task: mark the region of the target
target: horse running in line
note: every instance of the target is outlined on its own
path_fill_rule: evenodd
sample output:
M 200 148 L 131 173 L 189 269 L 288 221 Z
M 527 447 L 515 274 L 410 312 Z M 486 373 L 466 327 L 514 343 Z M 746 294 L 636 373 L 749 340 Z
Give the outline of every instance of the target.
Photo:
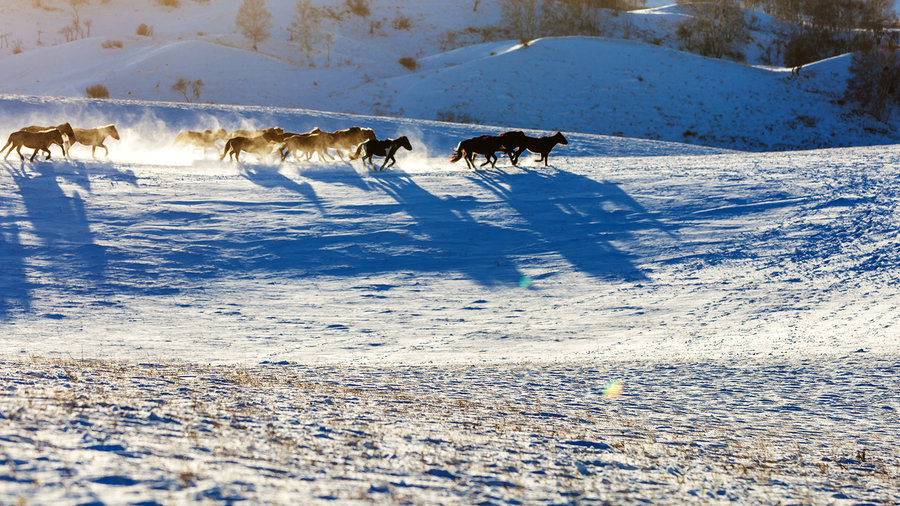
M 33 125 L 22 128 L 21 131 L 34 132 L 38 132 L 54 128 L 60 131 L 64 139 L 64 144 L 60 147 L 62 147 L 63 156 L 66 157 L 70 148 L 71 144 L 75 141 L 75 137 L 73 129 L 69 122 L 64 123 L 56 126 L 39 126 Z
M 342 150 L 348 151 L 348 156 L 353 153 L 354 149 L 364 142 L 370 140 L 375 140 L 376 137 L 373 129 L 355 126 L 332 132 L 328 139 L 330 148 L 335 149 L 339 157 L 343 160 Z
M 26 159 L 21 153 L 22 146 L 35 149 L 29 161 L 33 162 L 36 154 L 40 151 L 44 151 L 48 154 L 44 160 L 48 160 L 52 157 L 49 148 L 53 144 L 57 144 L 62 148 L 64 143 L 62 134 L 56 127 L 36 132 L 30 132 L 22 130 L 10 134 L 7 144 L 0 151 L 1 152 L 9 147 L 4 159 L 5 161 L 14 148 L 22 160 Z
M 358 159 L 362 156 L 364 167 L 367 167 L 366 163 L 367 159 L 372 169 L 376 171 L 372 156 L 382 156 L 386 159 L 378 171 L 382 171 L 387 167 L 393 166 L 396 161 L 394 157 L 395 153 L 402 147 L 411 152 L 412 148 L 410 142 L 406 136 L 402 136 L 396 139 L 373 140 L 368 140 L 359 145 L 356 151 L 350 158 L 352 160 Z
M 310 161 L 313 154 L 318 154 L 320 159 L 324 160 L 326 155 L 333 160 L 327 152 L 328 146 L 321 130 L 315 129 L 313 131 L 301 134 L 294 134 L 284 140 L 279 149 L 281 153 L 283 162 L 290 154 L 294 156 L 295 160 L 300 161 L 300 154 L 306 153 L 306 161 Z
M 567 145 L 568 142 L 561 132 L 558 132 L 551 136 L 545 136 L 537 138 L 526 136 L 524 141 L 515 154 L 516 160 L 526 149 L 531 152 L 540 155 L 538 162 L 543 161 L 545 166 L 547 166 L 550 151 L 558 144 Z
M 454 154 L 450 160 L 452 164 L 461 159 L 465 158 L 467 165 L 470 169 L 475 170 L 474 159 L 480 154 L 485 156 L 486 160 L 481 166 L 490 164 L 493 169 L 497 160 L 496 152 L 505 152 L 514 166 L 519 158 L 515 154 L 516 150 L 521 149 L 526 137 L 523 131 L 510 131 L 496 136 L 490 135 L 483 135 L 461 141 L 454 150 Z
M 120 139 L 119 134 L 114 125 L 110 124 L 105 126 L 89 129 L 74 128 L 74 141 L 87 146 L 91 146 L 92 150 L 92 158 L 95 157 L 95 152 L 97 147 L 102 147 L 105 151 L 105 156 L 108 156 L 108 149 L 104 144 L 105 139 L 109 136 L 116 140 Z
M 239 156 L 242 151 L 256 154 L 265 159 L 271 154 L 278 150 L 280 136 L 285 132 L 279 127 L 273 127 L 262 131 L 261 135 L 250 137 L 238 136 L 229 138 L 226 142 L 223 154 L 219 157 L 222 161 L 226 156 L 230 156 L 230 160 L 239 162 Z
M 202 149 L 205 157 L 207 149 L 214 149 L 218 151 L 217 141 L 226 141 L 227 133 L 225 129 L 220 128 L 213 130 L 209 129 L 201 131 L 183 131 L 178 134 L 173 142 L 176 147 L 198 147 Z

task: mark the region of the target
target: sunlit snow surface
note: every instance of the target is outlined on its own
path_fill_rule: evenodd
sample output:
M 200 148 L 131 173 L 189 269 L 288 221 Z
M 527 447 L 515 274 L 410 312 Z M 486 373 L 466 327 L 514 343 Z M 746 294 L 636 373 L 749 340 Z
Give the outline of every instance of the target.
M 6 132 L 27 124 L 119 125 L 120 141 L 109 140 L 110 158 L 91 159 L 87 147 L 74 146 L 71 159 L 21 163 L 14 154 L 0 165 L 0 302 L 5 474 L 0 491 L 9 500 L 103 502 L 237 500 L 289 503 L 331 499 L 436 502 L 605 500 L 671 502 L 722 500 L 897 501 L 896 402 L 897 355 L 896 146 L 753 154 L 577 133 L 552 153 L 547 168 L 530 160 L 473 171 L 447 158 L 459 139 L 499 129 L 280 109 L 171 105 L 5 97 L 0 122 Z M 169 143 L 180 129 L 281 125 L 288 130 L 337 129 L 356 124 L 373 127 L 380 137 L 410 136 L 415 147 L 385 172 L 369 172 L 358 162 L 220 162 L 217 154 L 175 150 Z M 603 388 L 618 379 L 623 389 L 617 397 Z

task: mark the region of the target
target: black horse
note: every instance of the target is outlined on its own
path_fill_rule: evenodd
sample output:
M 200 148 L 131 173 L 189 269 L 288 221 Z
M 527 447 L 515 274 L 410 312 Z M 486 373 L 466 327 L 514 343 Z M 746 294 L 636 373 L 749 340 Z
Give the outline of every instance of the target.
M 350 157 L 351 161 L 361 157 L 365 168 L 367 159 L 373 170 L 378 170 L 382 171 L 387 167 L 394 165 L 396 161 L 394 156 L 398 149 L 402 147 L 411 151 L 412 149 L 410 142 L 406 136 L 402 136 L 396 139 L 386 139 L 382 140 L 372 139 L 366 141 L 359 145 L 355 154 Z M 375 169 L 375 165 L 371 158 L 374 156 L 381 156 L 385 157 L 385 161 L 379 169 Z
M 475 170 L 474 158 L 480 154 L 485 156 L 486 160 L 481 166 L 490 164 L 493 169 L 497 160 L 496 152 L 504 152 L 515 166 L 518 159 L 515 152 L 520 149 L 524 151 L 524 146 L 527 136 L 521 131 L 511 131 L 498 135 L 483 135 L 460 142 L 450 160 L 452 164 L 464 157 L 470 169 Z
M 523 141 L 514 154 L 516 161 L 526 149 L 531 152 L 540 155 L 538 162 L 543 161 L 546 167 L 547 166 L 550 151 L 558 144 L 566 145 L 569 143 L 560 131 L 552 136 L 545 136 L 537 138 L 525 136 Z

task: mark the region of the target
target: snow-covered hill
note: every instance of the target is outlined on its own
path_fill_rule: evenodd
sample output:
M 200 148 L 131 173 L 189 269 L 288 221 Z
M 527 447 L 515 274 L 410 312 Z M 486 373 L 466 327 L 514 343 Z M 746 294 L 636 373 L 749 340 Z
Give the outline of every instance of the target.
M 628 40 L 574 37 L 447 46 L 444 31 L 497 25 L 499 2 L 411 2 L 402 6 L 378 0 L 373 18 L 330 23 L 334 44 L 310 66 L 300 65 L 284 31 L 294 2 L 270 2 L 277 26 L 258 54 L 233 30 L 238 0 L 181 0 L 177 9 L 153 1 L 99 0 L 80 7 L 92 36 L 65 44 L 56 39 L 72 12 L 62 0 L 5 3 L 4 28 L 24 51 L 0 47 L 0 137 L 27 125 L 118 126 L 108 158 L 91 158 L 89 148 L 75 145 L 70 158 L 23 162 L 13 153 L 0 165 L 0 502 L 49 504 L 338 503 L 788 503 L 900 503 L 896 389 L 900 360 L 897 146 L 893 129 L 845 115 L 836 102 L 848 72 L 846 55 L 806 66 L 798 78 L 783 70 L 711 60 L 676 51 L 664 36 L 679 7 L 662 6 L 622 15 L 618 28 L 660 34 L 659 46 Z M 240 164 L 171 144 L 180 130 L 258 128 L 278 125 L 292 131 L 367 126 L 381 138 L 407 135 L 414 146 L 387 172 L 370 172 L 358 161 L 268 162 L 245 156 Z M 532 136 L 563 130 L 569 143 L 555 148 L 546 167 L 526 154 L 521 164 L 471 171 L 447 157 L 462 138 L 525 127 Z M 199 104 L 190 104 L 170 86 L 180 77 L 205 81 Z M 84 86 L 106 84 L 113 98 L 88 101 Z M 838 145 L 854 147 L 758 153 L 740 151 Z M 152 38 L 133 33 L 140 22 L 154 26 Z M 401 55 L 416 58 L 414 71 L 399 64 Z M 414 28 L 392 28 L 402 14 Z
M 272 4 L 276 22 L 271 37 L 255 53 L 235 30 L 234 17 L 239 1 L 183 2 L 176 10 L 151 3 L 127 6 L 124 0 L 82 6 L 80 17 L 93 20 L 90 38 L 59 44 L 56 26 L 68 23 L 72 13 L 61 5 L 49 10 L 17 4 L 6 17 L 16 21 L 12 37 L 27 40 L 21 53 L 0 57 L 6 73 L 0 83 L 0 91 L 19 94 L 81 97 L 89 85 L 104 84 L 112 97 L 147 100 L 185 100 L 172 86 L 180 78 L 203 81 L 200 102 L 285 107 L 587 133 L 676 141 L 754 151 L 895 143 L 898 135 L 890 126 L 851 114 L 848 105 L 839 103 L 847 78 L 848 56 L 808 66 L 797 76 L 784 69 L 705 58 L 679 51 L 672 31 L 684 14 L 674 5 L 608 17 L 610 36 L 633 39 L 577 38 L 540 39 L 524 46 L 515 41 L 490 42 L 446 50 L 447 32 L 501 25 L 498 2 L 483 2 L 474 13 L 470 1 L 417 3 L 401 9 L 374 0 L 372 16 L 364 19 L 349 15 L 341 23 L 330 19 L 323 28 L 333 33 L 333 43 L 313 58 L 315 67 L 296 63 L 304 59 L 285 31 L 293 15 L 291 2 Z M 152 38 L 134 34 L 139 22 L 155 27 Z M 393 28 L 398 15 L 409 19 L 410 29 Z M 410 57 L 418 66 L 411 71 L 399 63 L 401 57 Z M 43 31 L 44 46 L 33 43 L 35 27 Z M 121 42 L 121 47 L 103 47 L 110 41 Z M 23 22 L 37 15 L 37 24 Z

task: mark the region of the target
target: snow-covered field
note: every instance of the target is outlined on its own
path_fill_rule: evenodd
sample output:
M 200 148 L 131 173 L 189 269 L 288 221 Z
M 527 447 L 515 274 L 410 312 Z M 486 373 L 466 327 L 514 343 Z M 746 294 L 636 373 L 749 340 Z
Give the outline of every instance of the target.
M 576 134 L 552 153 L 550 166 L 498 164 L 497 169 L 472 172 L 446 159 L 456 141 L 489 128 L 278 109 L 171 105 L 5 97 L 0 124 L 68 117 L 99 124 L 118 119 L 121 141 L 110 141 L 110 159 L 91 160 L 86 148 L 75 146 L 72 161 L 3 162 L 0 309 L 4 330 L 2 420 L 7 479 L 0 487 L 8 500 L 122 503 L 245 499 L 289 503 L 328 499 L 401 502 L 686 501 L 897 501 L 897 376 L 898 371 L 896 214 L 898 149 L 892 146 L 753 155 L 685 145 Z M 347 162 L 233 164 L 168 146 L 179 128 L 199 128 L 214 118 L 226 127 L 278 125 L 294 130 L 368 125 L 382 137 L 410 134 L 415 150 L 399 155 L 397 169 L 373 174 Z M 604 399 L 603 388 L 617 379 L 625 386 L 620 398 Z
M 449 3 L 419 2 L 407 7 L 415 30 L 390 30 L 395 4 L 374 0 L 383 23 L 373 37 L 364 22 L 335 25 L 331 65 L 296 66 L 283 30 L 293 2 L 273 3 L 279 26 L 257 54 L 233 30 L 238 0 L 182 1 L 178 9 L 119 0 L 86 4 L 80 13 L 93 20 L 91 37 L 66 44 L 53 39 L 70 14 L 62 0 L 6 5 L 13 41 L 41 30 L 43 44 L 27 42 L 19 55 L 0 47 L 0 136 L 29 124 L 117 125 L 121 140 L 108 140 L 109 157 L 93 159 L 85 146 L 74 146 L 71 158 L 21 163 L 13 152 L 0 169 L 0 502 L 33 504 L 339 503 L 787 503 L 900 503 L 898 286 L 898 147 L 892 128 L 845 114 L 834 101 L 846 77 L 847 56 L 807 66 L 798 79 L 784 69 L 711 60 L 632 40 L 576 38 L 491 42 L 442 51 L 441 31 L 498 22 L 499 2 L 459 2 L 458 15 L 443 19 Z M 181 129 L 274 127 L 296 131 L 368 126 L 381 138 L 407 135 L 414 145 L 391 170 L 370 173 L 359 161 L 264 162 L 247 155 L 241 165 L 170 145 Z M 472 171 L 448 158 L 460 139 L 521 127 L 538 136 L 562 130 L 570 143 L 552 151 L 549 166 L 501 160 L 495 169 Z M 662 30 L 678 17 L 676 6 L 616 16 L 628 29 Z M 202 104 L 186 104 L 169 86 L 180 76 L 206 82 Z M 112 100 L 85 100 L 84 86 L 107 82 Z M 395 61 L 414 52 L 420 67 L 411 73 Z M 749 153 L 740 149 L 821 147 L 826 149 Z M 133 35 L 139 22 L 154 25 L 153 38 Z M 482 125 L 432 121 L 450 114 Z M 124 41 L 118 50 L 100 46 L 110 38 Z

